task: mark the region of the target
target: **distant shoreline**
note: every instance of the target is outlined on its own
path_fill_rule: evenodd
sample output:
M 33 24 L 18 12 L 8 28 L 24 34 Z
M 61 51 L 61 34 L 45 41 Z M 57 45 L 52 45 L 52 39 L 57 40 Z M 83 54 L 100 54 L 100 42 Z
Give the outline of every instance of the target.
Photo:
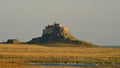
M 113 46 L 111 45 L 109 46 L 105 45 L 100 47 L 112 48 L 120 48 L 120 45 Z

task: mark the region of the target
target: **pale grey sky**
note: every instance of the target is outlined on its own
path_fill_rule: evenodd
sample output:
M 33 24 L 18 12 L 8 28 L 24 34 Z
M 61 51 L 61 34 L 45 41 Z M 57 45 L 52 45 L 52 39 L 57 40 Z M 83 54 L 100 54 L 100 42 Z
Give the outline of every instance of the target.
M 31 40 L 32 38 L 37 37 L 42 35 L 42 29 L 48 24 L 52 24 L 54 21 L 59 22 L 59 21 L 62 22 L 63 26 L 68 26 L 71 33 L 76 37 L 80 39 L 92 42 L 96 44 L 103 45 L 120 45 L 120 0 L 0 0 L 0 42 L 5 41 L 7 41 L 7 39 L 16 38 L 25 41 Z

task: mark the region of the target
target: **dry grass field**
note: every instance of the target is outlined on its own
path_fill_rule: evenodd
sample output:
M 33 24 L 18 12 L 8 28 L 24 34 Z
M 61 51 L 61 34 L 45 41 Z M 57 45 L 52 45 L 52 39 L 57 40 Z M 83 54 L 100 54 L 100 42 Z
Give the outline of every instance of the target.
M 74 64 L 72 63 L 79 64 L 95 64 L 98 65 L 93 67 L 88 66 L 90 67 L 85 66 L 77 67 L 74 68 L 115 68 L 120 68 L 120 48 L 111 48 L 95 47 L 90 48 L 84 47 L 51 47 L 36 45 L 19 44 L 0 44 L 0 68 L 56 68 L 56 67 L 57 66 L 52 66 L 50 67 L 46 66 L 30 65 L 31 62 L 40 63 L 64 63 L 68 64 L 69 63 Z M 73 68 L 74 67 L 64 66 L 58 66 L 57 68 Z

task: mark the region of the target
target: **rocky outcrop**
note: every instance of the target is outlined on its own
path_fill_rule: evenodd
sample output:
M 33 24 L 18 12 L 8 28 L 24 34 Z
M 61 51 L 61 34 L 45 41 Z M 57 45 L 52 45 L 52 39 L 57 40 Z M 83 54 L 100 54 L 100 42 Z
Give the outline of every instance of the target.
M 20 44 L 21 42 L 17 39 L 7 39 L 9 40 L 5 43 L 10 44 Z

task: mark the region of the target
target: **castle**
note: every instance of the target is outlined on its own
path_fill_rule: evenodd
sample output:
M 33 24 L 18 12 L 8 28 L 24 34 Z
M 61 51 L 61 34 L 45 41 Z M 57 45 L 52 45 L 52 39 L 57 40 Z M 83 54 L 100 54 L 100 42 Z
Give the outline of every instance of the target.
M 53 22 L 55 23 L 51 25 L 47 24 L 49 25 L 44 28 L 46 29 L 43 29 L 43 35 L 47 34 L 51 34 L 57 30 L 60 30 L 58 31 L 63 32 L 64 30 L 64 34 L 67 34 L 68 30 L 68 27 L 62 27 L 61 23 L 59 23 Z

